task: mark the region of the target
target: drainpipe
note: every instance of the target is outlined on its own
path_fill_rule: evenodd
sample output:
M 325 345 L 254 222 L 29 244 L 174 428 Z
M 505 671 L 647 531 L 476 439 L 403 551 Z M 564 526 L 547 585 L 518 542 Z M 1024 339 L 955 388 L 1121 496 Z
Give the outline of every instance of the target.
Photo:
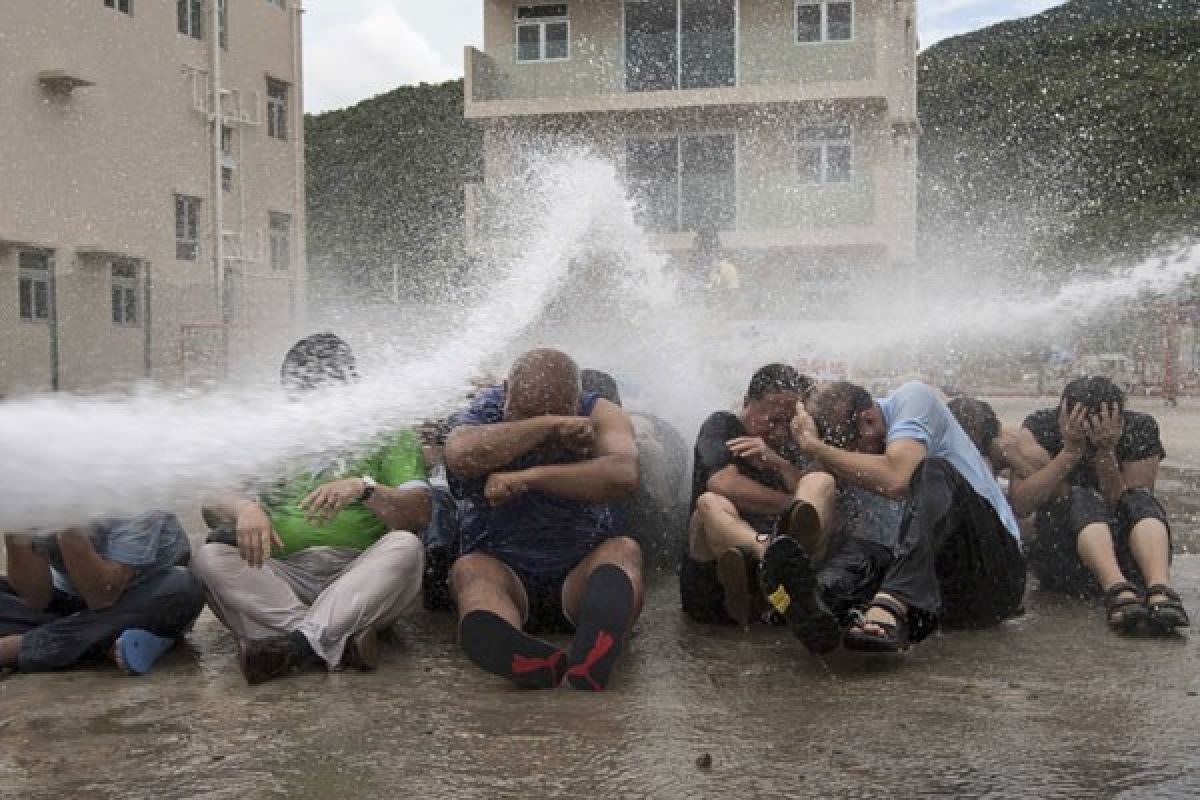
M 226 322 L 224 251 L 223 233 L 224 229 L 224 212 L 221 179 L 222 159 L 221 138 L 222 129 L 221 88 L 220 8 L 220 0 L 210 0 L 211 10 L 209 36 L 211 96 L 212 108 L 210 113 L 211 141 L 210 159 L 211 165 L 213 244 L 216 322 L 223 326 Z M 221 357 L 222 375 L 225 370 L 228 353 L 228 333 L 226 328 L 221 327 Z
M 57 295 L 57 273 L 56 254 L 52 252 L 47 254 L 48 272 L 48 294 L 50 330 L 50 338 L 49 345 L 50 349 L 51 385 L 52 391 L 58 391 L 60 387 L 60 367 L 59 324 Z
M 307 267 L 305 153 L 304 105 L 302 49 L 303 13 L 302 0 L 294 0 L 292 15 L 292 37 L 293 73 L 295 136 L 295 182 L 294 205 L 296 224 L 292 226 L 295 238 L 295 258 L 289 279 L 292 310 L 291 324 L 295 333 L 304 328 L 307 308 Z

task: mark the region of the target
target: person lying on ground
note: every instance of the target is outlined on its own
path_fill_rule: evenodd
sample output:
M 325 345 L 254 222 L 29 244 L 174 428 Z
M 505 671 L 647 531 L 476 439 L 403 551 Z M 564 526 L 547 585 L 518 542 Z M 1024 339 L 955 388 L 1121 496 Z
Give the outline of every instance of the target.
M 256 684 L 305 669 L 374 669 L 378 662 L 378 636 L 419 604 L 425 555 L 420 537 L 442 524 L 438 491 L 428 484 L 419 440 L 410 430 L 387 435 L 365 454 L 337 453 L 319 455 L 273 489 L 256 496 L 231 493 L 211 500 L 204 513 L 214 533 L 195 555 L 192 568 L 205 584 L 210 608 L 238 639 L 238 664 L 248 684 Z M 286 356 L 280 373 L 285 387 L 296 392 L 322 391 L 354 379 L 355 361 L 348 345 L 331 332 L 302 338 Z
M 1170 578 L 1171 533 L 1165 510 L 1154 494 L 1159 466 L 1165 455 L 1156 421 L 1150 415 L 1126 410 L 1124 393 L 1106 377 L 1080 377 L 1066 385 L 1058 407 L 1039 410 L 1027 416 L 1020 434 L 1039 457 L 1039 470 L 1013 482 L 1012 501 L 1019 514 L 1036 513 L 1036 535 L 1029 547 L 1029 560 L 1042 588 L 1083 596 L 1103 590 L 1108 624 L 1115 631 L 1129 633 L 1143 627 L 1164 635 L 1191 623 Z
M 941 624 L 978 627 L 992 625 L 1019 612 L 1025 587 L 1025 571 L 1017 522 L 988 464 L 933 388 L 911 381 L 879 401 L 863 388 L 844 381 L 819 387 L 792 419 L 792 434 L 800 451 L 817 460 L 839 478 L 883 496 L 907 499 L 893 556 L 858 577 L 859 589 L 873 593 L 866 610 L 843 634 L 844 647 L 871 652 L 898 652 L 926 637 Z M 815 580 L 811 554 L 794 541 L 807 539 L 817 516 L 809 513 L 790 517 L 785 536 L 778 537 L 779 558 L 768 553 L 763 574 L 784 574 L 796 590 L 788 592 L 789 605 L 801 600 L 798 615 L 811 619 L 808 624 L 829 632 L 838 620 L 810 598 Z
M 537 349 L 518 357 L 503 384 L 481 393 L 456 422 L 446 442 L 445 454 L 451 485 L 460 501 L 462 554 L 451 569 L 450 584 L 459 614 L 459 637 L 465 653 L 475 664 L 524 688 L 554 688 L 565 679 L 576 689 L 603 691 L 642 605 L 642 553 L 636 542 L 615 529 L 613 504 L 629 500 L 638 488 L 637 452 L 629 420 L 617 405 L 582 390 L 579 369 L 570 357 L 557 350 Z M 574 639 L 566 652 L 536 634 L 574 631 Z
M 5 534 L 8 576 L 0 579 L 0 667 L 32 672 L 59 670 L 110 660 L 128 673 L 147 673 L 159 657 L 189 630 L 205 605 L 202 586 L 185 567 L 190 551 L 187 536 L 175 515 L 156 510 L 133 518 L 107 520 L 50 534 Z

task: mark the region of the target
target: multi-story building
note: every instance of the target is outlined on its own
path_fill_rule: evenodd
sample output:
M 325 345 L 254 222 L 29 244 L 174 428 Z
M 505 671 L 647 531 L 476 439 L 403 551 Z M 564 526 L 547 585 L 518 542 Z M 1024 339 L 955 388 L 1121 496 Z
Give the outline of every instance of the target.
M 466 49 L 465 113 L 485 129 L 486 167 L 484 185 L 468 187 L 468 234 L 480 240 L 489 234 L 488 196 L 522 160 L 522 149 L 546 140 L 581 142 L 618 164 L 657 248 L 679 255 L 685 264 L 699 237 L 711 242 L 718 233 L 722 256 L 737 266 L 742 315 L 770 318 L 835 311 L 854 281 L 911 263 L 915 257 L 916 111 L 916 0 L 576 0 L 560 3 L 484 0 L 484 50 Z M 799 303 L 796 294 L 754 287 L 806 286 Z
M 281 350 L 303 312 L 305 273 L 301 15 L 298 0 L 15 0 L 0 5 L 0 224 L 0 393 L 54 389 L 90 391 L 146 378 L 168 384 L 204 382 Z

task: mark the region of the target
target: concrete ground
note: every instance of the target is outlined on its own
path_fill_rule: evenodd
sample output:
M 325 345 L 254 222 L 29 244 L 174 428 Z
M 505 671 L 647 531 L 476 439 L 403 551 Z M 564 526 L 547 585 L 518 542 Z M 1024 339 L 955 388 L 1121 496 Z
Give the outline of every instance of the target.
M 904 657 L 873 659 L 840 652 L 823 661 L 809 655 L 782 629 L 756 628 L 748 632 L 691 624 L 679 612 L 676 579 L 660 574 L 652 583 L 645 612 L 609 692 L 599 696 L 572 691 L 521 692 L 473 668 L 456 649 L 450 617 L 424 613 L 400 626 L 377 673 L 308 674 L 249 688 L 237 672 L 233 639 L 206 610 L 186 643 L 168 655 L 150 676 L 130 679 L 108 668 L 49 675 L 0 675 L 0 797 L 26 798 L 511 797 L 1039 797 L 1192 797 L 1200 795 L 1200 674 L 1200 637 L 1122 638 L 1107 632 L 1098 605 L 1030 591 L 1025 615 L 994 630 L 940 634 Z M 1200 466 L 1200 414 L 1187 405 L 1180 410 L 1155 407 L 1172 461 L 1164 472 L 1182 503 L 1197 495 L 1189 467 Z M 1181 555 L 1175 565 L 1176 583 L 1190 609 L 1200 618 L 1200 556 Z M 995 406 L 1006 422 L 1016 424 L 1038 401 L 998 400 Z

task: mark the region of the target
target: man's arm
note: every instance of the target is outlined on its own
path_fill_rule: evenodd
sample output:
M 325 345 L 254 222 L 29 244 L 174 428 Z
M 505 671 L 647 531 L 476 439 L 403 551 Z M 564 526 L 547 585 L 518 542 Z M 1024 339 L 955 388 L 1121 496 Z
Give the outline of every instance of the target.
M 1022 436 L 1022 431 L 1014 432 L 1010 429 L 1004 429 L 993 440 L 986 455 L 998 471 L 1008 471 L 1011 479 L 1026 478 L 1051 461 L 1049 455 L 1031 436 Z
M 1062 451 L 1052 458 L 1046 450 L 1039 444 L 1029 430 L 1023 428 L 1020 433 L 1021 451 L 1031 454 L 1032 462 L 1036 467 L 1029 475 L 1022 475 L 1015 471 L 1011 479 L 1009 497 L 1015 516 L 1023 517 L 1033 513 L 1066 488 L 1067 478 L 1083 458 L 1083 449 L 1072 442 L 1065 442 Z
M 807 454 L 817 459 L 836 476 L 876 493 L 890 498 L 899 499 L 907 496 L 913 472 L 927 454 L 926 446 L 918 440 L 905 438 L 896 440 L 888 444 L 882 456 L 848 451 L 828 445 L 818 439 L 809 442 L 802 446 Z
M 17 534 L 5 534 L 7 577 L 13 588 L 27 606 L 36 611 L 45 610 L 53 596 L 53 585 L 50 566 L 48 559 L 34 550 L 34 536 Z
M 595 438 L 594 457 L 575 463 L 538 466 L 512 473 L 496 473 L 490 476 L 484 493 L 492 503 L 502 503 L 528 490 L 535 490 L 584 503 L 607 503 L 624 501 L 637 492 L 639 478 L 636 446 L 630 421 L 621 409 L 608 401 L 598 400 L 590 418 Z
M 446 439 L 444 457 L 448 469 L 458 477 L 469 480 L 483 477 L 506 466 L 540 445 L 552 436 L 563 433 L 560 429 L 571 428 L 569 435 L 581 438 L 587 438 L 588 421 L 584 418 L 542 416 L 519 421 L 480 425 L 466 425 L 455 428 Z
M 261 567 L 270 556 L 273 546 L 283 547 L 283 542 L 275 531 L 267 513 L 254 498 L 230 492 L 213 497 L 205 502 L 203 513 L 206 523 L 215 528 L 222 523 L 233 530 L 239 551 L 243 558 L 251 567 Z
M 104 559 L 96 551 L 86 531 L 76 528 L 59 532 L 57 536 L 67 574 L 74 586 L 79 592 L 89 609 L 99 610 L 111 607 L 119 598 L 136 572 L 133 567 Z
M 724 497 L 734 504 L 739 512 L 757 514 L 780 514 L 787 510 L 793 497 L 788 493 L 772 489 L 756 481 L 741 474 L 736 465 L 729 465 L 719 470 L 710 477 L 706 485 L 706 489 Z
M 1154 489 L 1161 460 L 1156 456 L 1129 462 L 1122 466 L 1121 473 L 1125 489 L 1134 488 Z

